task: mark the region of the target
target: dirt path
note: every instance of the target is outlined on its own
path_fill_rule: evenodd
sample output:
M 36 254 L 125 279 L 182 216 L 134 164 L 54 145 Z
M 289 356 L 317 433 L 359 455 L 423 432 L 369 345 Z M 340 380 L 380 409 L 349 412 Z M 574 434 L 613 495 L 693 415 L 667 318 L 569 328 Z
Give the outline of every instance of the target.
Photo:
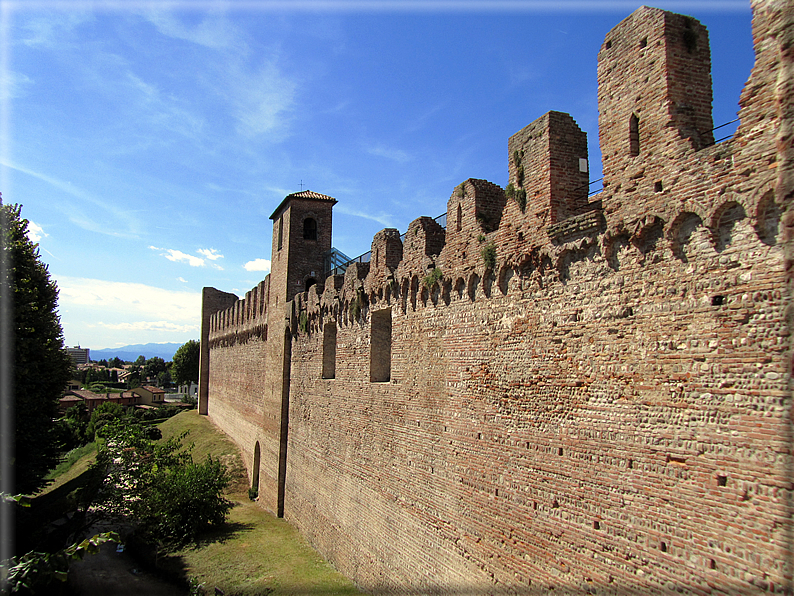
M 187 592 L 147 572 L 140 570 L 134 560 L 127 553 L 116 554 L 116 543 L 106 543 L 101 546 L 100 554 L 88 555 L 82 560 L 71 565 L 69 573 L 69 582 L 75 592 L 81 596 L 185 596 Z

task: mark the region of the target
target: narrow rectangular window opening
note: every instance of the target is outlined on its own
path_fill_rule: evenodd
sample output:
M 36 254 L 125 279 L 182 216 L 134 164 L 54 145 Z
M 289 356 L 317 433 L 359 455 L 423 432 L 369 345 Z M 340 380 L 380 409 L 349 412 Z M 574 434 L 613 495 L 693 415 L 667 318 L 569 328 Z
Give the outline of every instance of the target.
M 370 382 L 389 382 L 391 379 L 391 359 L 392 325 L 391 309 L 389 308 L 372 312 L 371 323 L 370 378 Z
M 633 113 L 630 118 L 629 127 L 629 140 L 630 156 L 638 156 L 640 153 L 639 126 L 639 118 Z
M 323 354 L 322 379 L 335 379 L 336 357 L 337 333 L 336 324 L 332 323 L 325 323 L 323 334 Z
M 279 218 L 278 231 L 277 246 L 277 250 L 281 250 L 282 249 L 283 239 L 283 216 Z

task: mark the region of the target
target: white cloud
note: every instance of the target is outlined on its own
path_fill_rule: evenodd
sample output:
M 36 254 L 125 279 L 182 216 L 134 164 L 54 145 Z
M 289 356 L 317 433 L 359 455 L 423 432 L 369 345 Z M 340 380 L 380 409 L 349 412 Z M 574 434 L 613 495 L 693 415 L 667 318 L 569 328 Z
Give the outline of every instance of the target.
M 206 265 L 204 259 L 190 255 L 174 249 L 167 249 L 164 255 L 167 259 L 176 262 L 187 262 L 190 266 L 197 267 L 202 267 Z
M 248 271 L 255 271 L 270 272 L 271 268 L 271 261 L 267 259 L 259 258 L 252 261 L 247 262 L 243 267 Z
M 202 296 L 200 292 L 180 290 L 174 291 L 138 283 L 131 283 L 53 275 L 59 288 L 59 311 L 67 340 L 71 346 L 78 343 L 98 349 L 103 346 L 124 345 L 137 343 L 184 342 L 200 330 Z
M 179 325 L 194 324 L 200 318 L 201 300 L 201 292 L 173 291 L 138 283 L 116 282 L 95 279 L 56 276 L 59 289 L 59 303 L 61 308 L 88 307 L 99 317 L 108 312 L 115 313 L 119 319 L 135 319 L 166 320 Z
M 187 283 L 189 282 L 185 279 L 181 277 L 178 277 L 177 280 L 183 283 Z
M 175 249 L 166 249 L 153 246 L 149 246 L 150 249 L 158 251 L 163 251 L 160 254 L 170 261 L 177 262 L 185 262 L 194 267 L 204 267 L 206 264 L 204 259 L 202 258 L 187 254 Z
M 197 324 L 185 325 L 180 325 L 165 321 L 139 321 L 128 323 L 105 323 L 100 321 L 94 325 L 112 330 L 129 331 L 164 331 L 187 332 L 198 330 L 199 326 Z M 93 326 L 89 324 L 89 328 Z
M 50 235 L 45 233 L 42 227 L 32 221 L 28 220 L 27 233 L 28 237 L 32 243 L 38 243 L 42 237 L 46 237 Z
M 217 249 L 212 248 L 208 249 L 198 249 L 197 252 L 202 255 L 206 258 L 213 261 L 223 257 L 223 255 L 219 253 Z

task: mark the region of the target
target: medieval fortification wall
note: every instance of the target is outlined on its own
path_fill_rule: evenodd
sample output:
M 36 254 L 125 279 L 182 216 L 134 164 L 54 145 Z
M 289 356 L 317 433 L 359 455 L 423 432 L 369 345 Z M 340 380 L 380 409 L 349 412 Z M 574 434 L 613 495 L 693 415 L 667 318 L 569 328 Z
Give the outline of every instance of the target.
M 239 444 L 261 503 L 294 524 L 335 566 L 369 592 L 460 594 L 513 592 L 528 593 L 779 593 L 792 590 L 792 428 L 789 321 L 793 169 L 794 17 L 790 1 L 754 2 L 755 66 L 740 99 L 741 124 L 731 140 L 713 145 L 709 44 L 706 28 L 692 18 L 642 6 L 608 33 L 599 53 L 599 114 L 605 190 L 588 201 L 587 138 L 569 115 L 551 111 L 508 139 L 509 187 L 470 178 L 454 189 L 448 203 L 446 230 L 429 217 L 413 221 L 404 237 L 389 228 L 374 236 L 370 263 L 352 264 L 343 276 L 320 277 L 330 241 L 333 198 L 307 191 L 288 196 L 274 212 L 272 274 L 242 299 L 207 287 L 204 294 L 200 408 Z

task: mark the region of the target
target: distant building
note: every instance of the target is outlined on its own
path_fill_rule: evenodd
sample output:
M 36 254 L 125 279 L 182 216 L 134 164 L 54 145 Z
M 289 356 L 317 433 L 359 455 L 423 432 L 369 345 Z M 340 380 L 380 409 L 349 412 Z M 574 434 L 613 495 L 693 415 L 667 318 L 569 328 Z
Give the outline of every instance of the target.
M 89 348 L 81 348 L 78 344 L 78 346 L 70 348 L 68 347 L 66 348 L 67 352 L 71 357 L 76 365 L 85 364 L 89 362 Z
M 150 385 L 135 388 L 131 390 L 141 398 L 139 403 L 147 405 L 162 405 L 165 401 L 165 392 L 163 389 Z

